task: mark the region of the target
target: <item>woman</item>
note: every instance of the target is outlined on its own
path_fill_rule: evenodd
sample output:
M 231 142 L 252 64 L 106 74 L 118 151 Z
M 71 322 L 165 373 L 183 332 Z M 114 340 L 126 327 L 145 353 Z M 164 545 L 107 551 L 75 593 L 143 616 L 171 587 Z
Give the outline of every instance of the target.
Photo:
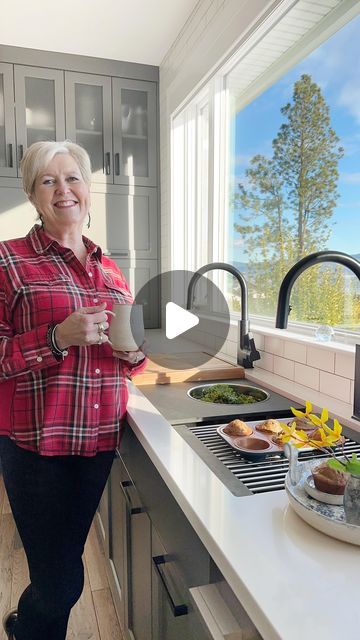
M 35 225 L 26 237 L 0 243 L 0 451 L 5 485 L 14 517 L 27 557 L 31 582 L 20 597 L 17 609 L 4 617 L 4 628 L 9 638 L 20 640 L 65 640 L 70 611 L 82 593 L 84 575 L 81 557 L 90 526 L 109 474 L 115 450 L 119 442 L 120 426 L 126 411 L 127 396 L 126 375 L 144 367 L 144 352 L 113 352 L 106 331 L 109 327 L 107 313 L 114 303 L 133 302 L 122 272 L 92 241 L 82 235 L 83 222 L 89 217 L 91 168 L 88 154 L 78 145 L 66 142 L 37 142 L 26 151 L 21 165 L 24 191 L 38 212 L 41 225 Z

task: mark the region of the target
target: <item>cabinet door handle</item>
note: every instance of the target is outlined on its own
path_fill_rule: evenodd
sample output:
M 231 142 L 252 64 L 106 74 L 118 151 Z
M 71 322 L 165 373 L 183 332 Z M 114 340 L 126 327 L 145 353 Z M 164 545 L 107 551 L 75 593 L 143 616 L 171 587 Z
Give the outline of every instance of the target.
M 166 580 L 165 570 L 165 566 L 167 561 L 165 555 L 160 555 L 158 556 L 154 556 L 152 559 L 156 570 L 167 595 L 169 603 L 171 607 L 174 617 L 188 614 L 188 606 L 182 603 L 178 604 L 175 603 L 175 597 L 171 595 L 171 590 Z
M 110 152 L 106 152 L 105 155 L 105 171 L 106 175 L 110 175 Z
M 119 176 L 120 174 L 120 155 L 119 153 L 115 153 L 114 159 L 115 171 L 115 175 Z
M 131 499 L 131 490 L 134 490 L 135 488 L 131 480 L 121 481 L 121 485 L 123 492 L 124 496 L 129 507 L 130 515 L 134 515 L 145 512 L 145 509 L 141 506 L 133 506 L 137 502 Z
M 19 146 L 19 151 L 18 155 L 19 167 L 24 154 L 24 146 L 25 145 L 21 144 Z
M 13 168 L 13 145 L 14 144 L 10 143 L 8 145 L 8 158 L 9 158 L 8 162 L 8 166 L 11 168 Z

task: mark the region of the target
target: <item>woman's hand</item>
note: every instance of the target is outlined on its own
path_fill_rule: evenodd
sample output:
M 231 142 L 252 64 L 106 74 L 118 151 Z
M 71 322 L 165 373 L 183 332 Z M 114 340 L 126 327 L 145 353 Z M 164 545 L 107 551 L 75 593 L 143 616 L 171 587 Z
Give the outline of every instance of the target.
M 137 364 L 141 362 L 145 358 L 147 351 L 148 345 L 146 340 L 144 340 L 139 349 L 135 351 L 119 351 L 113 350 L 113 356 L 123 360 L 131 364 Z
M 104 332 L 109 326 L 106 314 L 111 312 L 106 311 L 106 302 L 99 305 L 90 307 L 82 307 L 72 313 L 61 323 L 57 325 L 55 333 L 55 339 L 57 344 L 60 349 L 65 349 L 71 346 L 88 346 L 94 344 L 104 344 L 110 340 Z

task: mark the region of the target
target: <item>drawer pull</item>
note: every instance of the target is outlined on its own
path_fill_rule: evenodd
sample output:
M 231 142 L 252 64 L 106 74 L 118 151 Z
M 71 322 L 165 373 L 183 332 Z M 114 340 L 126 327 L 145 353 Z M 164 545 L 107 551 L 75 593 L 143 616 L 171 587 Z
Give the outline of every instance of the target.
M 188 614 L 188 606 L 185 604 L 176 604 L 175 599 L 171 594 L 171 590 L 166 580 L 165 570 L 165 566 L 167 561 L 165 555 L 160 555 L 158 556 L 154 556 L 153 559 L 154 566 L 157 572 L 163 586 L 168 597 L 168 600 L 172 610 L 174 617 L 176 617 Z
M 136 499 L 137 495 L 135 495 L 135 500 L 133 501 L 131 497 L 131 491 L 136 489 L 130 480 L 126 480 L 121 482 L 121 486 L 123 491 L 124 496 L 129 508 L 130 515 L 134 515 L 145 512 L 145 509 L 141 506 L 134 506 L 134 502 L 136 504 Z

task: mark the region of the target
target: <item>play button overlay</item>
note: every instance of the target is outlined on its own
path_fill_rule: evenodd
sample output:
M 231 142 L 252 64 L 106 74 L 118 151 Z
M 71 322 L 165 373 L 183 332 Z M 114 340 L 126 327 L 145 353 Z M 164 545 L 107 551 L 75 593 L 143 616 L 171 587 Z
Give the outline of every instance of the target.
M 232 283 L 236 284 L 231 275 L 222 271 L 210 271 L 203 276 L 188 270 L 173 270 L 158 275 L 145 282 L 135 297 L 135 303 L 143 306 L 145 337 L 148 347 L 148 371 L 157 370 L 161 367 L 174 370 L 182 370 L 202 367 L 219 352 L 228 336 L 230 321 L 229 308 L 223 292 L 227 290 L 232 294 Z M 216 284 L 211 280 L 216 278 Z
M 166 305 L 166 338 L 171 340 L 186 332 L 193 327 L 199 324 L 199 318 L 194 314 L 184 309 L 178 305 L 172 302 L 168 302 Z

